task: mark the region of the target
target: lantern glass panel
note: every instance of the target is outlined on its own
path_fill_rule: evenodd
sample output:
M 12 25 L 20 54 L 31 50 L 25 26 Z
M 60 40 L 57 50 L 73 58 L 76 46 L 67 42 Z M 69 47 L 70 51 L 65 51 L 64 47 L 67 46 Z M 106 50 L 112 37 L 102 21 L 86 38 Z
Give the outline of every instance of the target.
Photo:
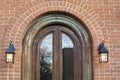
M 13 60 L 13 53 L 7 53 L 7 58 L 6 62 L 11 62 L 12 64 Z
M 108 61 L 107 57 L 108 59 L 107 53 L 101 53 L 100 56 L 100 62 L 107 62 Z

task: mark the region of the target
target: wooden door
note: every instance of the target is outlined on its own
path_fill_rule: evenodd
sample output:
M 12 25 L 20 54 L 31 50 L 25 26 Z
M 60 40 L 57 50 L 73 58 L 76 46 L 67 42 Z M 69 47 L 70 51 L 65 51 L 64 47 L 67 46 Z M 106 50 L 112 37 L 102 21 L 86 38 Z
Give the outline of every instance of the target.
M 81 55 L 82 57 L 81 51 L 81 47 L 79 39 L 76 35 L 74 31 L 73 30 L 68 28 L 64 26 L 56 25 L 52 25 L 54 26 L 49 26 L 44 28 L 38 32 L 37 36 L 36 36 L 34 41 L 38 41 L 33 43 L 33 54 L 36 53 L 37 53 L 37 55 L 33 55 L 33 63 L 35 68 L 38 68 L 32 71 L 34 72 L 36 70 L 37 70 L 37 73 L 31 75 L 37 75 L 37 76 L 36 80 L 82 80 L 82 62 Z

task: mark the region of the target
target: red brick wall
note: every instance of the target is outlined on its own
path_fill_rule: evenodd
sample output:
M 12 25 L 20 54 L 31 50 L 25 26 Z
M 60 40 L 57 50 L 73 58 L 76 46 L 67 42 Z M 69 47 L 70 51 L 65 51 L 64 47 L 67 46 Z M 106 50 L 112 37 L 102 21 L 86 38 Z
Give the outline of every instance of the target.
M 40 15 L 49 11 L 62 11 L 70 13 L 76 16 L 84 22 L 89 30 L 91 34 L 91 36 L 93 40 L 93 59 L 94 80 L 120 80 L 120 32 L 120 1 L 118 0 L 0 0 L 0 80 L 20 80 L 21 78 L 21 51 L 23 35 L 25 31 L 28 26 L 34 19 Z M 98 58 L 97 49 L 99 42 L 104 39 L 105 41 L 105 45 L 109 51 L 109 62 L 100 64 Z M 5 61 L 5 50 L 8 46 L 9 44 L 9 40 L 12 40 L 16 48 L 15 60 L 15 64 L 6 64 Z

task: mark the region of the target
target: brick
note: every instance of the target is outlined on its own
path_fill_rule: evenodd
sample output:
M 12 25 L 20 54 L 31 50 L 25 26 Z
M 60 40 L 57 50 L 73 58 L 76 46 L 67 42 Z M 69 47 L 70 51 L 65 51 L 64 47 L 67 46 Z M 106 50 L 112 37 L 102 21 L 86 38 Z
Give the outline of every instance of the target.
M 8 78 L 11 74 L 11 78 L 9 78 L 9 80 L 21 80 L 21 58 L 22 50 L 21 48 L 24 35 L 29 25 L 33 21 L 39 16 L 47 12 L 54 11 L 63 11 L 67 13 L 69 13 L 79 18 L 80 22 L 84 23 L 85 28 L 88 32 L 89 33 L 93 43 L 93 63 L 92 65 L 94 69 L 93 70 L 94 80 L 119 80 L 120 78 L 120 53 L 119 55 L 120 49 L 120 1 L 118 0 L 0 0 L 0 80 L 8 80 Z M 13 41 L 16 47 L 16 53 L 19 53 L 15 55 L 15 64 L 11 64 L 9 65 L 10 73 L 8 73 L 8 66 L 5 62 L 5 57 L 4 53 L 8 46 L 9 39 Z M 108 51 L 109 49 L 109 62 L 100 64 L 97 52 L 97 49 L 99 42 L 104 39 L 105 39 L 107 46 Z

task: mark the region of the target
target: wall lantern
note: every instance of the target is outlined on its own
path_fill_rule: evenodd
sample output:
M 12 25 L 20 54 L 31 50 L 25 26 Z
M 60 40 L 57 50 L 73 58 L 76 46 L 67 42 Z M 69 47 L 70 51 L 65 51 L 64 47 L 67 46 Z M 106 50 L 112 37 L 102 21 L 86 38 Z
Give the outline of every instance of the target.
M 6 63 L 14 63 L 14 56 L 15 52 L 13 51 L 15 51 L 15 47 L 14 46 L 12 43 L 12 41 L 10 41 L 10 44 L 5 53 L 6 53 Z
M 100 64 L 102 62 L 108 62 L 108 51 L 104 46 L 104 41 L 102 41 L 99 45 L 98 50 L 99 56 L 99 60 Z

